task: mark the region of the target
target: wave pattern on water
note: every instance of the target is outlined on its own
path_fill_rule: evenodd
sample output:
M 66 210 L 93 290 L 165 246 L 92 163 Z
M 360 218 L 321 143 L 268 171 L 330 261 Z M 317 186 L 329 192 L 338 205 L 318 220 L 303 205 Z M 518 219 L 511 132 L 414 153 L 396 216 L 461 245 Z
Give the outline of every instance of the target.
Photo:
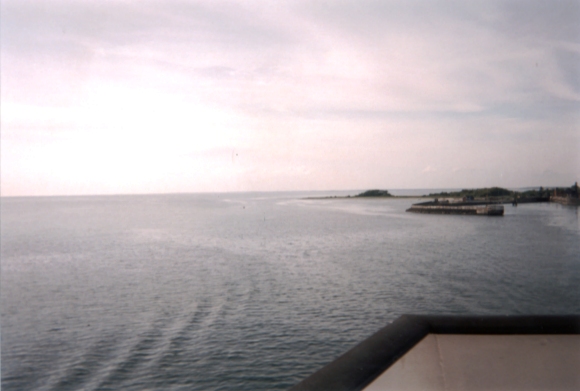
M 580 313 L 580 233 L 577 209 L 548 204 L 507 207 L 505 217 L 415 215 L 404 213 L 411 200 L 303 200 L 295 195 L 265 194 L 193 195 L 2 199 L 2 298 L 2 387 L 6 390 L 254 390 L 285 389 L 403 313 L 460 314 L 547 314 Z

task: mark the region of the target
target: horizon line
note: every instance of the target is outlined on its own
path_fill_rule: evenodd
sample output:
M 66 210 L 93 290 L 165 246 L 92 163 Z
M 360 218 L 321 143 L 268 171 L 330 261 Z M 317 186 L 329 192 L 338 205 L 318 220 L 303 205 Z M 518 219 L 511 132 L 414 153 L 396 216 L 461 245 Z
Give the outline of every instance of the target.
M 571 186 L 543 186 L 538 186 L 503 187 L 499 186 L 469 187 L 439 187 L 417 188 L 394 188 L 388 189 L 380 187 L 352 189 L 305 190 L 253 190 L 231 191 L 195 191 L 173 192 L 164 192 L 110 193 L 65 194 L 32 194 L 10 195 L 0 195 L 0 199 L 14 198 L 67 197 L 92 197 L 127 196 L 147 196 L 170 195 L 216 194 L 236 194 L 259 193 L 297 193 L 332 192 L 363 191 L 376 189 L 392 191 L 419 190 L 461 190 L 470 189 L 503 188 L 509 190 L 515 190 L 541 188 L 547 189 L 564 188 Z

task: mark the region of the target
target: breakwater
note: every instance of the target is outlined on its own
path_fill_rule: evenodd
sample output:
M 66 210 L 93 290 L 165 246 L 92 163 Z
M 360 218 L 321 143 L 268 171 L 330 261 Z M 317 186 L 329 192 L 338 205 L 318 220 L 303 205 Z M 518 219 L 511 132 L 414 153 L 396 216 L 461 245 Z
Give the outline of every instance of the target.
M 502 216 L 504 213 L 504 209 L 503 205 L 494 203 L 464 202 L 455 203 L 432 201 L 422 203 L 414 204 L 407 210 L 407 212 L 432 214 L 449 214 L 472 215 Z

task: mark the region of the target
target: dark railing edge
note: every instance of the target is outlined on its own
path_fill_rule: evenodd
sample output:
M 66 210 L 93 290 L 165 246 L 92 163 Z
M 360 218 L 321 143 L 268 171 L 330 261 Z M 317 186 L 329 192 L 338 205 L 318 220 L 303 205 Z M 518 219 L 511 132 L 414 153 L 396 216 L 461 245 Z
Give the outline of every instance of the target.
M 422 315 L 403 315 L 398 318 L 333 361 L 297 384 L 289 391 L 340 390 L 362 390 L 428 334 L 515 334 L 580 334 L 580 315 L 472 316 Z
M 313 390 L 359 390 L 363 388 L 384 371 L 423 338 L 428 334 L 429 327 L 423 320 L 403 315 L 354 347 L 332 362 L 291 388 L 290 391 Z

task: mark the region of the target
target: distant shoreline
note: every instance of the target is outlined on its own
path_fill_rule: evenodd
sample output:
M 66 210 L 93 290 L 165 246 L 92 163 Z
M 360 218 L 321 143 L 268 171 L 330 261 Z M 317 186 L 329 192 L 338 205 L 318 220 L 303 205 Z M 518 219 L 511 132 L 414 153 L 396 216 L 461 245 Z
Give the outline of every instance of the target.
M 464 189 L 457 191 L 444 191 L 433 193 L 418 195 L 391 195 L 388 190 L 373 189 L 365 191 L 356 195 L 307 197 L 303 199 L 314 200 L 345 199 L 358 199 L 362 198 L 379 199 L 427 199 L 425 198 L 444 200 L 453 202 L 462 201 L 473 201 L 501 203 L 512 203 L 516 205 L 520 203 L 549 202 L 550 200 L 568 205 L 576 205 L 580 204 L 579 197 L 580 190 L 577 181 L 573 186 L 561 188 L 562 187 L 550 188 L 546 187 L 532 188 L 526 190 L 520 191 L 497 187 L 484 188 Z
M 446 202 L 452 201 L 452 203 L 464 201 L 462 197 L 440 197 L 429 195 L 401 195 L 397 196 L 366 196 L 362 197 L 358 196 L 336 196 L 314 197 L 306 197 L 301 199 L 306 200 L 346 200 L 361 199 L 386 200 L 409 199 L 440 199 L 447 200 Z M 544 199 L 528 198 L 518 198 L 517 203 L 524 204 L 528 203 L 549 202 L 557 202 L 568 205 L 576 205 L 575 203 L 568 200 L 565 201 L 553 200 L 548 197 Z M 472 202 L 486 202 L 500 204 L 508 204 L 513 203 L 513 197 L 505 196 L 507 197 L 496 197 L 476 199 L 472 200 Z
M 360 196 L 354 195 L 356 196 L 334 196 L 312 197 L 307 197 L 301 198 L 307 200 L 316 200 L 337 199 L 399 199 L 422 198 L 434 198 L 427 195 L 407 195 L 375 196 Z

